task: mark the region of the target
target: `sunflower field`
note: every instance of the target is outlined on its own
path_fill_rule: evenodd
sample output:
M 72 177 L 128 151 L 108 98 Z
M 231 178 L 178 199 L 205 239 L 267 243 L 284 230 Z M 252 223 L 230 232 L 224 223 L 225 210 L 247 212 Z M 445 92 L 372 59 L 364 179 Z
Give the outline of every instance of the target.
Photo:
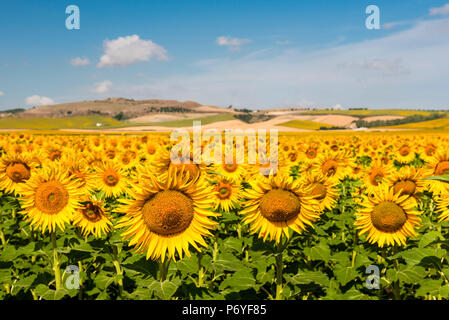
M 3 132 L 0 138 L 0 300 L 51 300 L 55 299 L 106 300 L 145 300 L 150 299 L 199 300 L 208 299 L 294 300 L 415 299 L 438 300 L 449 298 L 449 184 L 444 181 L 449 172 L 449 134 L 424 132 L 353 133 L 315 133 L 279 134 L 278 145 L 277 171 L 262 175 L 265 162 L 255 164 L 173 163 L 170 159 L 170 151 L 174 144 L 168 134 L 157 133 L 127 134 L 69 134 L 46 132 Z M 203 141 L 202 148 L 206 148 L 210 141 Z

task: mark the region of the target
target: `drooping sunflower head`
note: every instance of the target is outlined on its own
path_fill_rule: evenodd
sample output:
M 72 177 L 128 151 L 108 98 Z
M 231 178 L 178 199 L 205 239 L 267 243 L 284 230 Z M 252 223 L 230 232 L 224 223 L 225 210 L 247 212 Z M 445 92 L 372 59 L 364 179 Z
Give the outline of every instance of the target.
M 289 229 L 300 233 L 306 229 L 306 225 L 311 225 L 319 216 L 319 209 L 316 201 L 310 193 L 312 189 L 302 185 L 299 180 L 294 181 L 292 177 L 278 176 L 272 177 L 268 180 L 255 177 L 254 179 L 250 181 L 251 189 L 246 189 L 242 196 L 245 200 L 242 204 L 243 209 L 240 213 L 245 216 L 243 220 L 244 224 L 251 224 L 250 229 L 252 233 L 258 232 L 260 238 L 274 240 L 278 243 L 283 235 L 289 238 Z
M 383 185 L 374 192 L 374 197 L 362 196 L 361 204 L 365 207 L 357 212 L 357 217 L 355 223 L 361 234 L 367 234 L 367 238 L 370 243 L 377 243 L 381 248 L 385 245 L 406 245 L 406 238 L 417 235 L 415 228 L 420 225 L 419 211 L 415 210 L 416 202 L 414 199 L 405 195 L 401 197 L 400 193 L 394 193 L 393 189 Z
M 47 229 L 51 232 L 54 232 L 57 226 L 63 231 L 65 227 L 65 223 L 69 223 L 73 216 L 74 211 L 79 207 L 79 200 L 83 193 L 79 190 L 79 182 L 69 179 L 59 164 L 48 164 L 46 167 L 36 172 L 22 188 L 22 211 L 30 222 L 32 227 L 40 230 L 44 233 Z
M 175 252 L 182 259 L 183 253 L 190 257 L 189 244 L 200 250 L 197 244 L 206 246 L 203 236 L 211 236 L 210 231 L 217 223 L 209 218 L 219 215 L 212 211 L 214 192 L 203 180 L 191 180 L 186 172 L 170 172 L 165 180 L 160 180 L 153 176 L 147 175 L 145 180 L 131 191 L 132 200 L 123 200 L 124 205 L 121 206 L 120 211 L 126 214 L 120 221 L 118 227 L 127 229 L 123 234 L 125 240 L 130 239 L 130 245 L 135 245 L 138 252 L 146 252 L 146 258 L 165 260 L 167 254 L 169 259 L 175 259 Z

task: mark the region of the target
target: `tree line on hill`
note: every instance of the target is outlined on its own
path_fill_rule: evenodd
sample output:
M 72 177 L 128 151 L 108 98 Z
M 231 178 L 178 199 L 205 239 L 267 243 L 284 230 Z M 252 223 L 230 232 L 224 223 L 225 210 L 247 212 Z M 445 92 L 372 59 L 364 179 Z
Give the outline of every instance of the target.
M 369 122 L 362 119 L 355 121 L 356 126 L 359 128 L 365 127 L 366 128 L 392 126 L 404 124 L 421 122 L 426 121 L 444 118 L 449 115 L 445 112 L 434 112 L 428 115 L 422 115 L 418 114 L 405 117 L 401 119 L 387 120 L 378 120 Z

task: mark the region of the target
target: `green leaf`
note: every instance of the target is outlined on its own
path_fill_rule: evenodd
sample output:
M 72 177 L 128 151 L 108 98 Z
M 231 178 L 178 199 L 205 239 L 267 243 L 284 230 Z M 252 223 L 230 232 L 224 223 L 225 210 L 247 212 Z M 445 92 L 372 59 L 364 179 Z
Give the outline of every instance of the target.
M 334 276 L 335 274 L 337 280 L 340 284 L 344 286 L 345 285 L 349 282 L 353 280 L 357 277 L 357 272 L 355 268 L 349 267 L 342 267 L 337 265 L 334 270 Z
M 439 248 L 413 248 L 404 251 L 398 254 L 400 256 L 405 260 L 407 264 L 412 265 L 416 265 L 421 263 L 438 262 L 434 259 L 440 259 L 447 254 L 446 250 Z
M 199 264 L 197 255 L 193 255 L 189 258 L 185 258 L 177 262 L 176 265 L 177 269 L 183 273 L 198 273 L 199 268 Z
M 416 292 L 416 296 L 421 296 L 419 297 L 425 296 L 429 294 L 433 296 L 437 296 L 440 292 L 441 287 L 442 289 L 442 281 L 440 280 L 426 279 L 426 280 L 421 282 L 421 286 Z
M 233 274 L 229 277 L 222 281 L 221 285 L 220 286 L 220 291 L 229 287 L 234 291 L 246 290 L 251 288 L 255 286 L 256 282 L 252 273 L 246 270 L 242 271 L 238 271 Z
M 304 253 L 305 255 L 310 257 L 312 261 L 313 260 L 321 260 L 326 262 L 326 263 L 330 260 L 331 256 L 331 251 L 328 245 L 322 242 L 318 243 L 320 244 L 310 247 L 304 248 Z
M 388 269 L 386 274 L 388 278 L 393 281 L 399 280 L 404 283 L 413 284 L 417 283 L 425 277 L 426 271 L 424 267 L 418 266 L 408 266 L 401 264 L 397 271 L 393 268 Z
M 419 248 L 423 248 L 430 244 L 436 240 L 444 240 L 444 238 L 440 232 L 436 231 L 430 231 L 428 232 L 422 236 L 418 244 Z
M 244 240 L 232 237 L 231 237 L 224 239 L 223 246 L 224 248 L 229 250 L 230 249 L 234 250 L 239 253 L 243 252 L 242 251 L 243 245 L 243 241 Z
M 225 270 L 230 271 L 238 271 L 244 269 L 249 269 L 242 263 L 244 262 L 236 258 L 233 254 L 227 253 L 220 253 L 217 258 L 215 262 L 213 263 L 213 267 L 217 270 L 221 271 Z
M 153 292 L 159 298 L 164 300 L 168 300 L 174 295 L 180 284 L 180 280 L 178 279 L 173 280 L 175 281 L 166 280 L 162 282 L 161 282 L 157 280 L 153 280 L 148 287 L 149 290 Z
M 442 175 L 440 176 L 434 176 L 430 177 L 422 178 L 422 180 L 435 180 L 444 182 L 449 183 L 449 175 Z
M 300 270 L 296 275 L 292 277 L 288 275 L 285 275 L 286 280 L 291 283 L 295 285 L 300 284 L 305 284 L 314 283 L 318 284 L 322 286 L 326 286 L 329 282 L 329 279 L 327 275 L 319 271 L 307 271 L 309 270 L 302 271 Z

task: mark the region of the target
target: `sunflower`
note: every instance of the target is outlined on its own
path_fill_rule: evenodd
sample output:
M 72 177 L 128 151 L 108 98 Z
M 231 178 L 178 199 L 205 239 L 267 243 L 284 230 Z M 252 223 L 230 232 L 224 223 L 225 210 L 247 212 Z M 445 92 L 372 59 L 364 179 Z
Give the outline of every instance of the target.
M 86 194 L 96 188 L 96 184 L 95 179 L 92 173 L 88 168 L 87 162 L 84 158 L 78 159 L 74 156 L 70 157 L 63 161 L 67 169 L 67 174 L 71 179 L 79 181 L 81 190 L 82 188 Z
M 164 180 L 168 178 L 168 172 L 178 172 L 185 171 L 189 172 L 189 177 L 193 179 L 193 178 L 202 177 L 202 173 L 206 166 L 201 163 L 198 164 L 193 162 L 193 158 L 190 154 L 187 158 L 179 157 L 176 162 L 172 162 L 171 157 L 171 150 L 162 149 L 158 154 L 158 158 L 154 160 L 153 165 L 153 171 Z
M 407 237 L 417 235 L 415 228 L 420 225 L 421 220 L 418 211 L 414 209 L 416 202 L 412 197 L 398 193 L 394 193 L 393 189 L 383 185 L 375 190 L 374 197 L 370 197 L 363 195 L 361 203 L 364 208 L 357 213 L 355 224 L 360 231 L 360 235 L 367 233 L 367 238 L 370 243 L 377 243 L 380 248 L 385 245 L 406 245 L 405 241 Z
M 320 174 L 324 175 L 328 177 L 336 180 L 340 180 L 351 173 L 351 168 L 349 164 L 349 158 L 346 153 L 340 152 L 327 152 L 320 155 L 317 161 L 317 165 L 315 171 Z
M 211 236 L 210 231 L 217 223 L 209 218 L 220 215 L 210 210 L 213 206 L 214 191 L 202 180 L 193 180 L 189 177 L 189 173 L 182 170 L 179 172 L 170 171 L 166 180 L 157 179 L 153 176 L 146 176 L 147 179 L 131 189 L 130 194 L 133 200 L 127 199 L 121 200 L 123 204 L 118 211 L 126 213 L 117 226 L 119 228 L 128 228 L 122 234 L 125 240 L 130 239 L 129 245 L 134 245 L 137 252 L 146 252 L 146 258 L 156 259 L 160 258 L 164 261 L 168 251 L 168 259 L 175 259 L 176 251 L 181 259 L 184 252 L 190 258 L 189 243 L 200 251 L 198 244 L 206 246 L 203 236 Z
M 79 182 L 71 179 L 66 174 L 59 164 L 52 163 L 35 173 L 21 189 L 22 197 L 21 195 L 23 213 L 31 223 L 31 226 L 35 229 L 39 229 L 44 233 L 47 229 L 51 232 L 55 231 L 57 226 L 64 231 L 65 224 L 70 222 L 76 209 L 79 209 L 79 201 L 82 194 L 79 188 Z
M 429 162 L 425 171 L 424 176 L 426 177 L 446 175 L 449 174 L 449 151 L 441 151 L 436 154 Z M 426 184 L 428 189 L 436 195 L 445 195 L 449 194 L 449 184 L 436 180 L 426 180 Z
M 411 144 L 407 142 L 405 143 L 398 144 L 397 149 L 395 153 L 395 160 L 402 164 L 407 164 L 411 162 L 415 159 L 415 153 L 414 149 Z
M 312 222 L 316 220 L 319 216 L 317 202 L 311 194 L 311 187 L 307 188 L 301 185 L 299 180 L 294 181 L 292 177 L 278 176 L 272 177 L 267 181 L 256 178 L 249 182 L 251 189 L 246 189 L 242 196 L 246 201 L 242 203 L 243 210 L 240 213 L 245 216 L 243 220 L 244 224 L 251 224 L 250 229 L 251 233 L 259 232 L 258 237 L 265 241 L 268 237 L 272 240 L 275 239 L 278 244 L 282 235 L 289 237 L 289 228 L 299 233 L 306 230 L 306 225 L 312 226 Z
M 404 195 L 411 196 L 417 198 L 417 196 L 425 190 L 426 183 L 421 179 L 423 175 L 423 170 L 412 167 L 405 166 L 394 172 L 388 177 L 387 182 L 391 188 L 393 188 L 394 193 L 400 193 L 400 195 Z
M 96 188 L 104 192 L 107 197 L 115 197 L 126 191 L 128 184 L 128 180 L 124 172 L 117 163 L 109 161 L 110 162 L 104 162 L 95 168 L 94 178 L 97 184 Z
M 380 160 L 371 162 L 370 167 L 366 169 L 363 175 L 364 187 L 366 188 L 366 192 L 370 193 L 382 183 L 385 182 L 393 170 L 393 166 L 383 164 Z
M 0 190 L 4 190 L 9 193 L 17 194 L 19 189 L 21 185 L 25 184 L 30 178 L 35 167 L 36 162 L 32 160 L 31 156 L 24 154 L 14 154 L 10 155 L 6 154 L 3 154 L 0 159 Z
M 86 196 L 81 202 L 82 206 L 75 212 L 73 220 L 73 225 L 80 227 L 84 236 L 91 234 L 99 238 L 101 237 L 102 233 L 107 233 L 112 225 L 113 225 L 105 209 L 103 201 L 98 200 L 95 196 L 90 197 L 90 198 Z
M 436 212 L 440 213 L 439 220 L 439 222 L 444 221 L 449 221 L 449 198 L 446 197 L 442 198 L 443 197 L 438 197 L 435 199 L 436 205 Z
M 302 183 L 304 187 L 311 189 L 310 193 L 318 202 L 317 207 L 321 212 L 326 209 L 331 210 L 336 202 L 336 200 L 338 197 L 336 186 L 337 186 L 338 182 L 332 179 L 329 179 L 325 176 L 319 174 L 309 173 L 304 176 Z
M 220 209 L 227 213 L 231 210 L 237 208 L 239 199 L 240 185 L 239 183 L 232 180 L 228 180 L 224 178 L 220 178 L 214 188 L 216 192 L 215 203 L 214 210 Z

